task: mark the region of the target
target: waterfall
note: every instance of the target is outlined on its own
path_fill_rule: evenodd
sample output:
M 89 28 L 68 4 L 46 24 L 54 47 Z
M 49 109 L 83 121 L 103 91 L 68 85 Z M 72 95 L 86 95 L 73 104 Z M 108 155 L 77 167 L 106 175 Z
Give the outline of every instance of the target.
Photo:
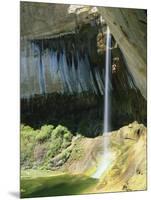
M 111 69 L 111 37 L 109 28 L 107 26 L 107 30 L 106 45 L 106 51 L 105 74 L 105 82 L 104 99 L 104 117 L 103 132 L 105 136 L 108 134 L 110 126 L 110 102 L 111 104 L 110 99 L 110 81 L 111 75 L 110 77 Z M 108 149 L 108 142 L 109 142 L 107 137 L 105 137 L 104 144 L 104 152 L 107 153 Z
M 110 152 L 108 146 L 109 148 L 109 139 L 108 134 L 110 127 L 110 90 L 111 86 L 110 82 L 111 66 L 111 36 L 110 32 L 109 27 L 107 27 L 106 42 L 106 51 L 105 68 L 105 81 L 104 98 L 104 112 L 103 137 L 104 135 L 103 144 L 103 154 L 99 163 L 96 171 L 92 176 L 94 178 L 100 178 L 110 165 L 113 159 L 113 157 Z

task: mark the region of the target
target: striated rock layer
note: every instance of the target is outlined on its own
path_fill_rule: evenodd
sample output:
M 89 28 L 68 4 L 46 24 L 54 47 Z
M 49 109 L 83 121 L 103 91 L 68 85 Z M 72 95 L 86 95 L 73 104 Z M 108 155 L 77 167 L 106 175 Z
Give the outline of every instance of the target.
M 110 86 L 111 90 L 112 116 L 112 131 L 132 121 L 137 120 L 142 123 L 146 124 L 146 77 L 146 14 L 144 10 L 130 9 L 108 8 L 89 6 L 31 3 L 23 2 L 21 5 L 21 98 L 21 122 L 35 127 L 39 127 L 46 123 L 53 123 L 56 125 L 60 123 L 68 127 L 73 131 L 78 131 L 79 123 L 84 124 L 84 133 L 91 136 L 98 135 L 102 125 L 103 108 L 104 82 L 106 38 L 106 29 L 107 25 L 110 27 L 112 35 L 112 78 Z M 89 127 L 89 124 L 96 125 L 88 131 L 85 127 Z M 88 103 L 87 98 L 94 99 Z
M 71 33 L 75 33 L 78 28 L 90 22 L 93 26 L 94 20 L 99 18 L 97 17 L 103 16 L 108 26 L 110 27 L 111 31 L 123 54 L 128 67 L 135 81 L 135 83 L 141 92 L 141 93 L 146 99 L 146 55 L 147 47 L 146 49 L 147 37 L 146 29 L 147 27 L 147 21 L 146 10 L 132 9 L 109 8 L 89 6 L 85 6 L 58 4 L 37 3 L 21 2 L 21 39 L 29 39 L 31 40 L 39 38 L 49 38 L 60 37 L 60 35 L 65 35 Z M 21 48 L 24 47 L 24 43 L 21 42 Z M 101 22 L 103 22 L 102 17 L 101 18 Z

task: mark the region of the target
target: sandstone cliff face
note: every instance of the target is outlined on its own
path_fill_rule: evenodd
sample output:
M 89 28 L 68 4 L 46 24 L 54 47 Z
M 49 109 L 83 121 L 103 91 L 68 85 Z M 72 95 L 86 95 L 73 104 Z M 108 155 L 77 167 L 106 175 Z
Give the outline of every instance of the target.
M 43 38 L 51 35 L 69 32 L 74 30 L 75 24 L 75 18 L 73 14 L 73 16 L 68 14 L 67 10 L 69 6 L 70 5 L 60 4 L 53 4 L 43 3 L 21 2 L 21 37 L 33 39 L 38 38 Z
M 22 2 L 21 5 L 21 51 L 24 47 L 25 43 L 23 39 L 28 40 L 40 38 L 52 38 L 71 33 L 75 33 L 76 29 L 88 23 L 93 23 L 92 19 L 94 19 L 98 16 L 102 15 L 109 27 L 110 27 L 111 31 L 123 54 L 129 70 L 133 77 L 136 85 L 139 89 L 142 95 L 146 98 L 146 39 L 147 35 L 146 32 L 147 22 L 146 14 L 144 10 L 131 9 L 109 8 L 86 6 L 77 6 L 61 4 L 33 3 Z M 26 86 L 28 81 L 23 78 L 23 85 L 25 85 L 24 90 L 31 90 Z M 57 87 L 61 87 L 60 83 L 58 82 L 54 89 Z M 40 86 L 37 86 L 36 92 L 40 90 Z M 23 66 L 21 62 L 21 72 L 24 65 Z M 33 75 L 30 75 L 32 79 Z M 31 84 L 37 84 L 31 82 Z M 27 56 L 24 54 L 25 58 Z M 27 92 L 31 93 L 30 91 Z
M 39 124 L 41 125 L 46 122 L 59 124 L 57 123 L 63 122 L 67 127 L 69 119 L 81 121 L 86 120 L 88 128 L 90 123 L 94 127 L 85 132 L 91 135 L 98 135 L 98 126 L 100 131 L 100 121 L 102 120 L 103 112 L 104 79 L 105 63 L 106 39 L 106 23 L 110 27 L 112 35 L 112 81 L 110 85 L 112 93 L 112 108 L 113 120 L 113 127 L 118 128 L 127 123 L 137 120 L 146 124 L 146 100 L 144 99 L 146 90 L 146 18 L 145 10 L 107 8 L 88 6 L 69 5 L 33 3 L 22 2 L 21 5 L 21 85 L 22 123 L 26 123 L 32 125 Z M 87 105 L 86 98 L 90 98 L 91 95 L 95 100 L 88 105 L 89 109 L 86 109 Z M 79 117 L 80 112 L 84 112 L 84 116 Z M 66 123 L 63 121 L 66 115 L 68 117 Z M 76 127 L 70 127 L 76 129 L 79 125 L 76 121 Z M 69 95 L 71 97 L 64 98 Z M 85 102 L 84 104 L 77 102 Z M 53 113 L 48 111 L 53 110 Z M 68 99 L 68 101 L 61 100 Z
M 123 53 L 124 56 L 130 71 L 131 72 L 137 86 L 140 90 L 143 96 L 146 98 L 146 82 L 147 60 L 147 19 L 146 15 L 145 10 L 131 9 L 110 8 L 106 8 L 100 7 L 99 9 L 101 14 L 110 28 L 112 33 L 120 48 Z

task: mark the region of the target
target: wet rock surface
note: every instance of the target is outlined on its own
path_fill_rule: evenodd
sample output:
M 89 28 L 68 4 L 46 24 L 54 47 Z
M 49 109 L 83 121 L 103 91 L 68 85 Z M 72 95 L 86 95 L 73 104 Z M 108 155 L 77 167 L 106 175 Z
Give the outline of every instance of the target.
M 101 15 L 105 20 L 107 24 L 110 28 L 113 35 L 123 54 L 130 72 L 135 81 L 136 85 L 139 89 L 142 95 L 146 98 L 146 44 L 147 40 L 146 39 L 147 35 L 146 32 L 147 22 L 146 11 L 144 10 L 132 9 L 106 8 L 90 6 L 76 6 L 55 4 L 39 3 L 30 3 L 23 2 L 21 5 L 21 38 L 27 39 L 46 38 L 54 37 L 58 34 L 65 35 L 72 32 L 75 32 L 86 24 L 90 24 L 95 28 L 96 24 L 100 26 L 100 20 L 98 21 Z M 25 45 L 21 41 L 21 48 Z M 101 19 L 102 26 L 104 21 Z

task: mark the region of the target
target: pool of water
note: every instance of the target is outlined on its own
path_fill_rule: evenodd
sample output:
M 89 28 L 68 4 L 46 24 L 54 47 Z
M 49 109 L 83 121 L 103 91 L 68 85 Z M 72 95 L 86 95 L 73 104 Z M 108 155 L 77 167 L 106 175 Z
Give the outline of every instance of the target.
M 58 196 L 69 195 L 84 194 L 93 193 L 93 189 L 96 185 L 98 182 L 98 180 L 90 177 L 79 175 L 70 175 L 64 174 L 62 175 L 53 176 L 47 177 L 36 177 L 32 178 L 28 177 L 22 177 L 21 180 L 21 198 L 39 197 Z

